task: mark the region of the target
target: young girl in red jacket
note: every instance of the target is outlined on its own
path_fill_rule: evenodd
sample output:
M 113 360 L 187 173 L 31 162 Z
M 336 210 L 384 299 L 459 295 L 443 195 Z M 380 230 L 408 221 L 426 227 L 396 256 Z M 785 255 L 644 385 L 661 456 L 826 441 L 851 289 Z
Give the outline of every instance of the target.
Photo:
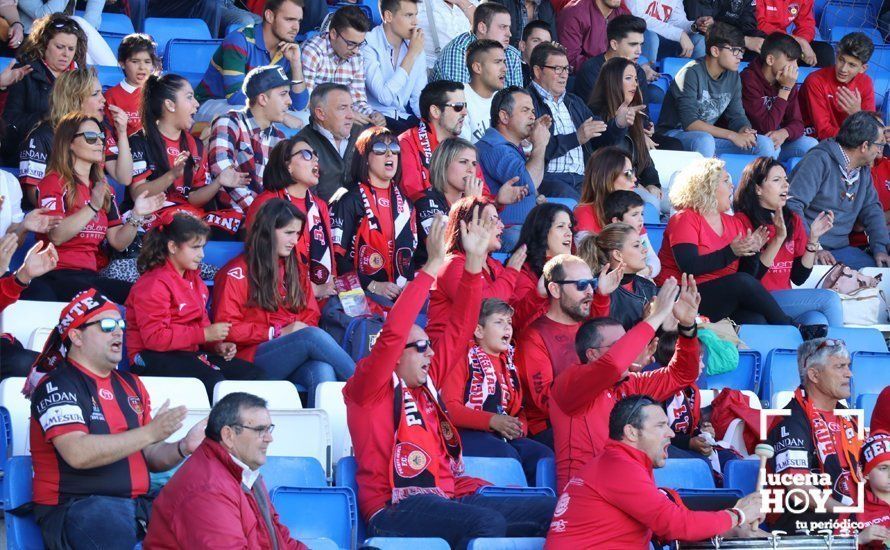
M 137 268 L 141 274 L 126 302 L 127 346 L 133 372 L 143 376 L 169 376 L 194 377 L 201 380 L 211 398 L 215 384 L 225 379 L 257 380 L 257 370 L 251 363 L 236 357 L 237 347 L 229 337 L 230 323 L 211 323 L 207 314 L 208 290 L 200 275 L 199 268 L 210 229 L 204 222 L 189 214 L 167 212 L 147 235 L 137 262 Z
M 327 381 L 346 381 L 356 369 L 353 360 L 327 333 L 317 327 L 320 313 L 307 276 L 297 252 L 306 217 L 295 205 L 283 199 L 272 199 L 262 206 L 257 214 L 248 236 L 244 253 L 231 261 L 217 275 L 214 286 L 213 317 L 215 321 L 232 326 L 227 338 L 238 346 L 238 357 L 255 362 L 262 379 L 291 381 L 308 389 L 308 407 L 314 407 L 315 385 Z
M 330 216 L 327 203 L 315 194 L 314 189 L 319 183 L 319 165 L 318 156 L 306 139 L 299 135 L 279 142 L 272 150 L 263 177 L 264 191 L 254 199 L 247 211 L 247 228 L 251 227 L 260 208 L 271 199 L 283 199 L 295 205 L 306 217 L 306 227 L 302 230 L 298 248 L 299 256 L 307 270 L 315 298 L 320 301 L 336 293 L 333 282 L 336 275 Z
M 860 463 L 864 475 L 866 479 L 864 511 L 856 515 L 855 519 L 859 522 L 865 523 L 866 527 L 860 533 L 858 537 L 860 548 L 883 549 L 886 542 L 890 540 L 890 433 L 883 431 L 873 432 L 865 442 L 860 452 Z

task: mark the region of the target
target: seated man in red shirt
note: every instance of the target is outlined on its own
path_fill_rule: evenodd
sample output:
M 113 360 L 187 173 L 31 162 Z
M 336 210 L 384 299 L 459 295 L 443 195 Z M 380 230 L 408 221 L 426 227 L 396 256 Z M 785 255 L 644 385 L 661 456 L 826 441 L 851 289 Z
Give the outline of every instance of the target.
M 487 253 L 487 245 L 496 226 L 490 219 L 480 224 L 478 215 L 461 229 L 466 262 L 460 285 L 464 299 L 456 303 L 450 324 L 436 343 L 435 352 L 424 330 L 413 323 L 428 297 L 431 285 L 445 258 L 443 218 L 435 219 L 428 236 L 428 261 L 397 299 L 369 356 L 360 361 L 344 389 L 348 423 L 358 465 L 357 474 L 359 508 L 364 520 L 368 522 L 370 536 L 437 537 L 447 540 L 452 547 L 465 548 L 470 539 L 480 537 L 543 537 L 556 502 L 550 497 L 497 498 L 474 495 L 477 489 L 488 484 L 482 480 L 464 476 L 460 438 L 445 410 L 434 382 L 444 381 L 449 371 L 466 358 L 466 346 L 476 326 L 481 302 L 483 280 L 480 275 Z
M 834 53 L 831 44 L 823 41 L 815 41 L 816 31 L 816 23 L 814 15 L 814 0 L 762 0 L 755 3 L 756 16 L 758 29 L 767 35 L 778 32 L 786 33 L 797 42 L 802 50 L 801 61 L 808 66 L 826 67 L 831 65 Z M 790 33 L 786 30 L 793 25 L 794 29 Z
M 689 511 L 672 490 L 668 494 L 658 489 L 653 478 L 653 468 L 664 467 L 672 433 L 666 414 L 658 402 L 645 395 L 631 395 L 617 402 L 608 417 L 608 440 L 601 454 L 591 460 L 568 484 L 559 500 L 546 542 L 548 550 L 587 548 L 607 549 L 648 548 L 650 538 L 654 535 L 663 540 L 701 540 L 725 533 L 733 528 L 759 521 L 761 496 L 756 492 L 740 499 L 732 509 L 715 511 Z
M 196 449 L 204 437 L 204 423 L 197 423 L 182 440 L 167 443 L 167 438 L 180 429 L 187 412 L 184 406 L 169 408 L 167 400 L 152 419 L 148 393 L 136 375 L 116 369 L 121 359 L 125 325 L 117 305 L 91 289 L 78 294 L 61 312 L 59 323 L 49 338 L 28 379 L 24 392 L 31 398 L 30 442 L 34 469 L 34 513 L 48 548 L 70 548 L 77 541 L 89 540 L 97 547 L 133 548 L 141 537 L 150 509 L 150 502 L 145 496 L 149 488 L 149 472 L 162 472 L 173 468 Z

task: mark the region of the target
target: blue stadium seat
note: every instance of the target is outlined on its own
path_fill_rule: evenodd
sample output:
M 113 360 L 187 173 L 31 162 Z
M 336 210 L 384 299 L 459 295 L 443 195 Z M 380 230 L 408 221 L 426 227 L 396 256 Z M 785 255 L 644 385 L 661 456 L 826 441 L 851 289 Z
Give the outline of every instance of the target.
M 98 74 L 99 81 L 104 91 L 120 83 L 124 78 L 123 70 L 118 66 L 110 66 L 96 65 L 95 68 Z
M 760 384 L 762 368 L 762 363 L 760 353 L 753 350 L 740 350 L 739 355 L 739 362 L 737 368 L 729 372 L 717 375 L 705 375 L 703 379 L 704 384 L 703 388 L 716 390 L 719 391 L 724 388 L 730 388 L 740 390 L 749 390 L 757 392 Z
M 890 385 L 890 353 L 857 352 L 852 355 L 851 369 L 853 373 L 851 402 L 855 403 L 859 395 L 873 393 L 879 394 L 886 386 Z
M 120 44 L 127 34 L 113 32 L 99 32 L 108 45 L 116 57 L 117 55 Z
M 798 70 L 797 84 L 803 84 L 807 76 L 808 76 L 819 69 L 818 67 L 799 67 Z
M 772 405 L 772 396 L 780 391 L 794 391 L 800 384 L 800 378 L 797 360 L 797 350 L 781 349 L 771 351 L 767 358 L 760 397 L 762 403 Z
M 216 39 L 197 40 L 174 38 L 169 41 L 164 52 L 163 65 L 165 71 L 178 74 L 188 79 L 194 88 L 200 83 L 207 69 L 210 65 L 212 57 L 222 43 L 222 40 Z
M 297 457 L 269 456 L 260 470 L 268 491 L 272 492 L 276 488 L 284 486 L 291 487 L 326 487 L 327 483 L 324 469 L 317 459 L 312 457 Z
M 797 328 L 793 326 L 761 325 L 741 325 L 739 332 L 740 339 L 750 348 L 760 352 L 761 358 L 766 360 L 771 349 L 796 349 L 803 341 Z
M 846 346 L 850 353 L 861 352 L 867 352 L 888 353 L 887 345 L 882 334 L 879 330 L 872 328 L 834 327 L 828 327 L 828 337 L 844 340 Z
M 464 456 L 466 475 L 480 478 L 489 482 L 498 487 L 527 487 L 527 482 L 521 464 L 516 460 L 512 458 L 478 457 Z
M 879 394 L 871 393 L 865 393 L 857 396 L 855 403 L 856 403 L 855 408 L 864 410 L 864 419 L 866 426 L 870 426 L 872 416 Z
M 131 18 L 125 14 L 121 13 L 115 13 L 103 12 L 101 15 L 101 21 L 98 30 L 100 34 L 113 33 L 124 35 L 135 33 Z M 75 15 L 83 17 L 85 12 L 81 10 L 76 10 Z
M 552 203 L 565 205 L 572 212 L 577 205 L 577 201 L 571 198 L 553 197 L 547 197 L 547 202 Z
M 356 544 L 357 521 L 358 515 L 355 495 L 352 489 L 345 487 L 325 487 L 309 488 L 279 487 L 271 493 L 272 502 L 282 522 L 293 533 L 298 533 L 300 538 L 315 539 L 327 539 L 333 541 L 340 548 L 353 548 Z
M 9 460 L 4 476 L 3 488 L 7 511 L 31 502 L 33 497 L 32 484 L 33 474 L 31 456 L 15 456 Z M 6 513 L 4 518 L 7 535 L 7 547 L 11 550 L 42 550 L 44 546 L 39 528 L 35 523 L 33 512 L 23 516 Z
M 212 38 L 211 33 L 206 23 L 202 19 L 184 18 L 150 18 L 145 19 L 145 32 L 151 36 L 156 42 L 158 52 L 165 52 L 167 43 L 174 38 L 184 39 L 207 40 Z
M 655 469 L 654 474 L 655 481 L 658 486 L 675 489 L 683 488 L 694 489 L 715 489 L 714 481 L 709 465 L 703 460 L 693 458 L 691 459 L 667 459 L 663 468 Z
M 666 224 L 654 224 L 646 223 L 644 226 L 647 232 L 652 248 L 651 253 L 657 254 L 660 250 L 662 245 L 663 237 L 666 226 Z
M 825 7 L 822 12 L 819 27 L 822 36 L 831 36 L 831 31 L 833 27 L 848 27 L 861 28 L 874 27 L 876 20 L 876 11 L 872 6 L 862 3 L 832 0 Z
M 221 268 L 232 259 L 243 252 L 244 243 L 235 241 L 208 241 L 205 246 L 204 251 L 204 257 L 203 262 Z
M 420 548 L 427 550 L 451 550 L 448 542 L 443 539 L 437 538 L 422 538 L 378 537 L 373 537 L 364 541 L 363 547 L 369 547 L 381 550 L 414 550 Z
M 539 487 L 549 487 L 555 492 L 557 491 L 556 482 L 556 470 L 554 458 L 543 458 L 538 461 L 536 472 L 536 485 Z
M 870 37 L 876 46 L 883 45 L 884 41 L 881 32 L 875 28 L 871 27 L 862 27 L 836 26 L 830 29 L 831 30 L 827 40 L 833 44 L 838 43 L 845 35 L 855 32 L 861 32 Z
M 732 179 L 733 185 L 737 188 L 741 180 L 741 176 L 745 167 L 758 157 L 753 155 L 737 154 L 722 154 L 719 158 L 725 162 L 727 171 Z
M 33 232 L 27 231 L 25 235 L 23 243 L 16 251 L 11 259 L 9 268 L 10 272 L 13 272 L 21 266 L 28 251 L 36 242 L 36 237 Z M 25 342 L 26 346 L 27 342 Z
M 672 79 L 675 78 L 680 69 L 690 62 L 690 59 L 684 58 L 669 57 L 662 60 L 662 73 L 669 75 Z
M 644 208 L 643 215 L 645 224 L 657 224 L 661 222 L 661 218 L 659 209 L 649 202 L 644 202 Z
M 880 111 L 885 124 L 890 120 L 890 88 L 888 88 L 883 96 L 883 100 L 882 105 Z
M 13 431 L 10 413 L 5 407 L 0 406 L 0 477 L 7 469 L 7 463 L 12 453 L 12 435 Z M 5 508 L 7 503 L 5 492 L 0 492 L 0 507 Z M 0 479 L 0 484 L 2 484 L 2 479 Z
M 508 260 L 510 255 L 508 253 L 504 253 L 496 252 L 497 253 L 492 253 L 492 258 L 496 261 L 502 264 L 503 264 Z
M 335 486 L 350 488 L 357 496 L 358 492 L 358 487 L 356 479 L 357 463 L 354 457 L 348 456 L 340 459 L 335 466 L 334 477 Z M 358 516 L 357 527 L 357 540 L 364 540 L 366 533 L 366 526 L 362 518 Z
M 646 110 L 648 114 L 650 120 L 653 124 L 657 124 L 659 119 L 662 105 L 661 103 L 649 103 Z M 665 79 L 659 79 L 659 82 L 663 80 Z
M 470 540 L 467 550 L 541 550 L 544 548 L 545 538 L 478 538 Z
M 795 168 L 802 158 L 803 157 L 794 157 L 787 159 L 784 164 L 786 171 L 790 176 L 791 171 Z
M 730 460 L 725 465 L 723 473 L 724 477 L 724 488 L 739 489 L 746 495 L 752 493 L 756 490 L 757 478 L 759 474 L 759 460 Z

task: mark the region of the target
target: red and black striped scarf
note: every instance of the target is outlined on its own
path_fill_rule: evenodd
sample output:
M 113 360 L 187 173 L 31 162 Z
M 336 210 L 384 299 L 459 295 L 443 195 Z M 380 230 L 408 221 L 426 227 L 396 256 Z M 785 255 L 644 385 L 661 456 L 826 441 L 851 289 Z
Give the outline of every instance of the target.
M 365 213 L 358 226 L 354 242 L 355 266 L 359 273 L 373 278 L 383 269 L 387 275 L 386 280 L 402 287 L 414 278 L 414 268 L 413 257 L 417 244 L 414 209 L 396 184 L 391 184 L 389 188 L 390 211 L 393 218 L 393 228 L 394 238 L 391 240 L 381 232 L 379 209 L 374 191 L 369 184 L 362 183 L 358 186 Z M 384 190 L 378 189 L 378 194 Z

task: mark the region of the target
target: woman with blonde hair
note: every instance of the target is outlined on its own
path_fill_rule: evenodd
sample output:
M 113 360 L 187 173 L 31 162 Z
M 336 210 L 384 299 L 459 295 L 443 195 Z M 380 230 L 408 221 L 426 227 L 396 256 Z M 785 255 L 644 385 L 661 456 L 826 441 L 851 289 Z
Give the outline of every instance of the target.
M 662 264 L 662 270 L 655 282 L 660 285 L 670 277 L 680 278 L 683 273 L 695 276 L 702 299 L 700 313 L 715 321 L 729 317 L 737 323 L 791 325 L 795 324 L 764 288 L 756 277 L 763 274 L 759 254 L 766 241 L 767 230 L 763 226 L 753 232 L 747 229 L 742 221 L 728 212 L 732 205 L 733 188 L 723 161 L 712 158 L 696 161 L 677 174 L 669 194 L 672 205 L 678 212 L 669 219 L 659 256 Z

